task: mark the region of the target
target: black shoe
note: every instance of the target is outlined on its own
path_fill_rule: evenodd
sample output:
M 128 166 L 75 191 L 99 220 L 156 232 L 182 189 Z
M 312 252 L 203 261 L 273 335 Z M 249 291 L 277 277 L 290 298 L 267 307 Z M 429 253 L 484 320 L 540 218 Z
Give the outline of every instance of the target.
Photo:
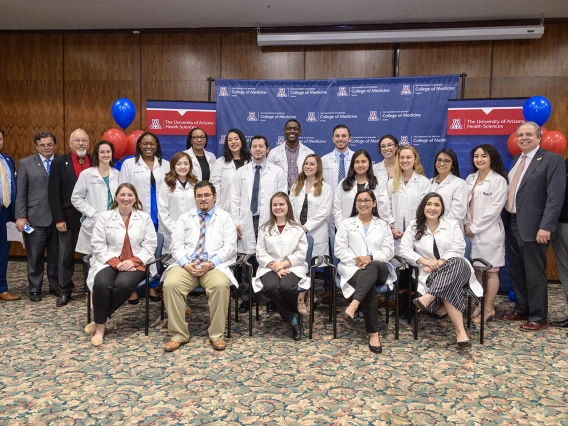
M 159 296 L 155 296 L 149 295 L 149 299 L 154 302 L 159 302 L 161 301 L 161 297 Z
M 564 328 L 568 328 L 568 318 L 565 318 L 565 319 L 558 321 L 552 321 L 551 320 L 550 325 L 554 327 Z
M 127 302 L 132 305 L 135 305 L 139 303 L 140 297 L 139 297 L 135 299 L 128 299 Z
M 271 301 L 267 301 L 266 305 L 266 309 L 267 313 L 271 314 L 275 312 L 275 309 Z
M 448 343 L 448 346 L 455 346 L 460 349 L 463 348 L 471 348 L 472 346 L 472 345 L 470 340 L 460 341 L 455 340 Z
M 42 296 L 41 292 L 31 292 L 30 291 L 29 296 L 30 301 L 34 302 L 38 302 L 42 300 Z
M 63 294 L 59 296 L 58 296 L 56 300 L 56 307 L 62 307 L 66 305 L 70 302 L 71 298 L 71 295 L 67 294 Z
M 369 342 L 369 345 L 368 345 L 371 352 L 378 354 L 381 354 L 382 352 L 382 345 L 376 346 L 372 346 Z
M 240 305 L 238 309 L 239 313 L 245 313 L 249 311 L 250 307 L 250 302 L 247 300 L 243 300 Z
M 302 317 L 301 314 L 296 314 L 296 318 L 297 320 L 296 324 L 291 326 L 292 327 L 293 335 L 292 337 L 294 341 L 299 341 L 302 339 L 303 331 Z

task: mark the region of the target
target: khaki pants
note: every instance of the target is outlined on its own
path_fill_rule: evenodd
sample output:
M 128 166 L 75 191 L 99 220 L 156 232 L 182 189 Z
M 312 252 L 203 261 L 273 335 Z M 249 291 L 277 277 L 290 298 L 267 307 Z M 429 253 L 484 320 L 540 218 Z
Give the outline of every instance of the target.
M 186 270 L 179 266 L 175 266 L 167 272 L 163 287 L 164 300 L 168 315 L 168 332 L 172 340 L 179 342 L 188 342 L 190 337 L 187 323 L 185 319 L 185 307 L 187 295 L 199 286 L 203 287 L 206 291 L 210 313 L 210 326 L 208 330 L 210 340 L 214 342 L 223 339 L 230 295 L 229 278 L 222 272 L 216 269 L 211 270 L 201 277 L 193 277 Z

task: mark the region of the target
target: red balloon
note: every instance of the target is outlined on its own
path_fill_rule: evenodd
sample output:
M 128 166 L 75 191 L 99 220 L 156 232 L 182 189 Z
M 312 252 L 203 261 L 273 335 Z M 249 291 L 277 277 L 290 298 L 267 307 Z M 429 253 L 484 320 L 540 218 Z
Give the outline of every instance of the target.
M 516 138 L 516 132 L 515 132 L 510 135 L 508 139 L 507 146 L 508 150 L 512 156 L 515 156 L 521 153 L 521 150 L 518 145 Z
M 567 142 L 565 136 L 561 132 L 555 131 L 549 131 L 542 137 L 541 144 L 542 148 L 559 154 L 563 155 L 566 149 Z
M 127 147 L 127 141 L 126 136 L 123 131 L 116 129 L 110 129 L 105 132 L 103 136 L 103 140 L 106 140 L 112 143 L 114 147 L 114 157 L 117 159 L 121 159 L 124 155 L 126 151 Z
M 127 144 L 126 155 L 135 155 L 136 153 L 136 145 L 140 135 L 144 133 L 142 130 L 133 130 L 127 137 Z
M 548 129 L 544 128 L 546 127 L 541 127 L 541 134 L 542 136 L 548 132 Z

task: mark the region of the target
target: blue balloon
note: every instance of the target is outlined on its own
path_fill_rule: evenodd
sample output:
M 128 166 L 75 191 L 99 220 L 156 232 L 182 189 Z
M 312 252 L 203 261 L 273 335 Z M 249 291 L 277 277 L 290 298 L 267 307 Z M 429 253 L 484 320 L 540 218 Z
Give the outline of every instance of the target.
M 516 301 L 516 297 L 514 291 L 515 290 L 510 290 L 508 295 L 511 302 L 515 302 Z
M 120 171 L 122 165 L 122 161 L 118 159 L 115 158 L 114 161 L 114 168 Z
M 511 170 L 512 164 L 513 159 L 512 158 L 508 160 L 506 164 L 506 171 L 509 172 Z
M 523 108 L 523 113 L 525 120 L 534 122 L 541 126 L 547 121 L 551 114 L 552 108 L 550 103 L 548 99 L 544 97 L 540 96 L 535 96 L 530 98 L 524 103 Z
M 130 100 L 126 98 L 118 98 L 113 104 L 111 112 L 113 117 L 115 121 L 121 128 L 125 129 L 131 124 L 134 119 L 136 115 L 136 108 Z

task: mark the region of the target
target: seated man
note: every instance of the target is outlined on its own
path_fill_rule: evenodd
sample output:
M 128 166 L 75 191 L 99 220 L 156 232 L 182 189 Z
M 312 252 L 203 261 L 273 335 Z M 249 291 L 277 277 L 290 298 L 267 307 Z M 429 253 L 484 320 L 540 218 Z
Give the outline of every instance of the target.
M 178 265 L 172 266 L 166 271 L 163 289 L 165 305 L 168 312 L 168 333 L 171 339 L 164 345 L 164 350 L 170 352 L 177 350 L 181 345 L 187 343 L 190 337 L 187 323 L 185 319 L 187 295 L 199 285 L 206 290 L 210 312 L 210 326 L 208 330 L 211 344 L 215 350 L 224 350 L 227 346 L 223 339 L 230 295 L 229 284 L 239 285 L 228 267 L 236 260 L 237 235 L 235 227 L 229 214 L 216 206 L 216 189 L 209 181 L 201 181 L 195 185 L 194 192 L 197 208 L 182 214 L 178 220 L 172 233 L 171 253 Z

